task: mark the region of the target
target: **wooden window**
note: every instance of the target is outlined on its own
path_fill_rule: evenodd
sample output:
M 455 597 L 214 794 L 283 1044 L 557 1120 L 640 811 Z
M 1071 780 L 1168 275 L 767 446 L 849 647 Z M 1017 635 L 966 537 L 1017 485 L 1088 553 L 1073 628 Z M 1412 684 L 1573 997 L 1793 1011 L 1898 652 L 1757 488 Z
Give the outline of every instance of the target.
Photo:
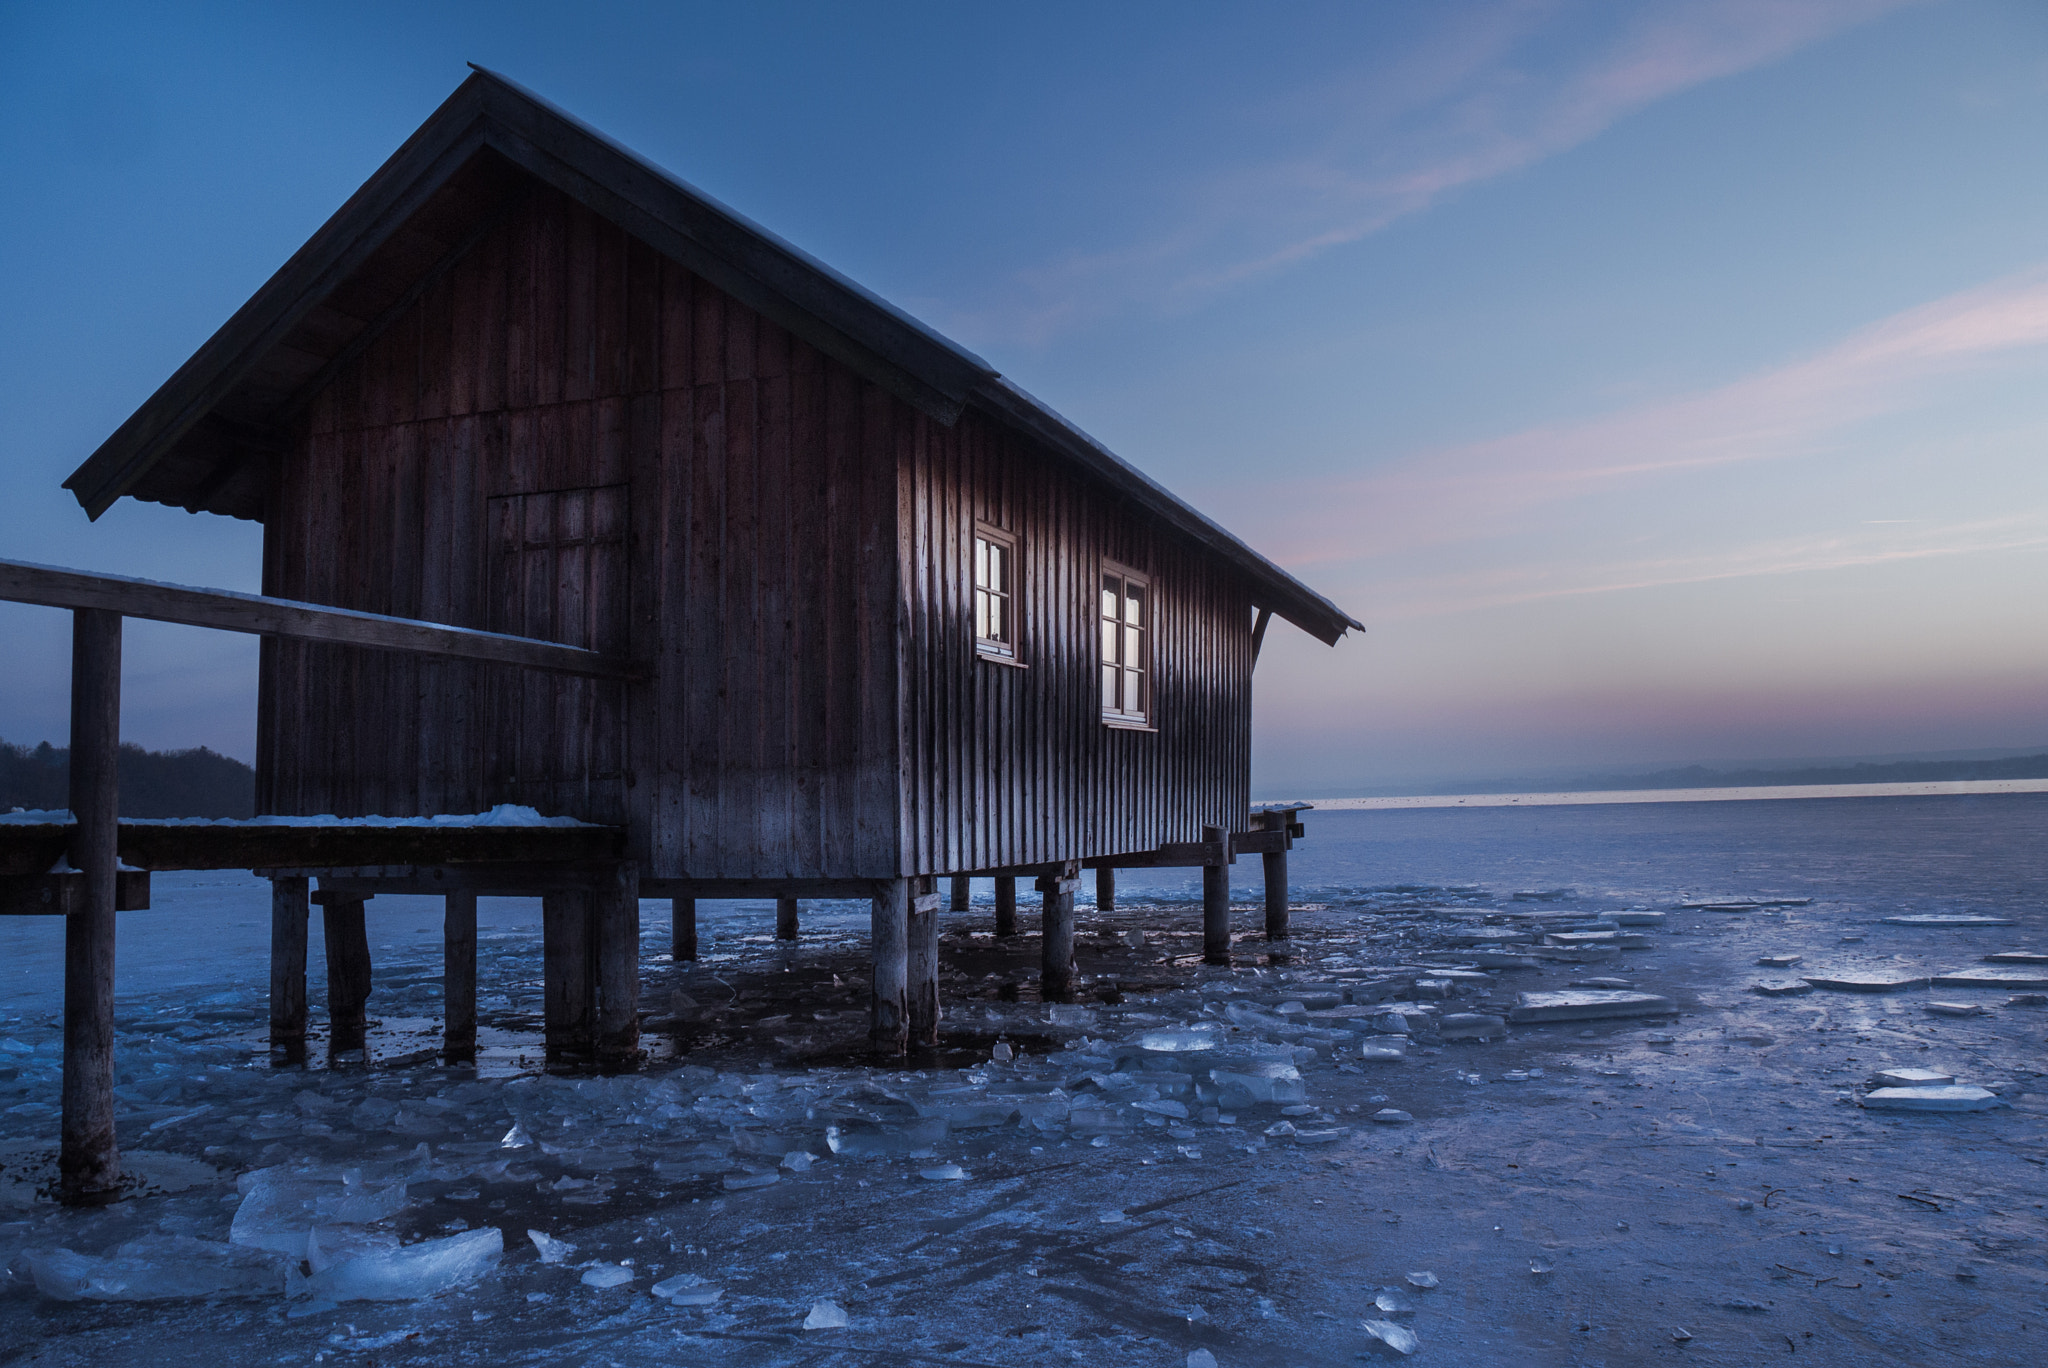
M 1105 722 L 1121 725 L 1148 725 L 1151 713 L 1149 649 L 1153 607 L 1149 579 L 1125 567 L 1106 562 L 1102 568 L 1098 615 L 1101 646 L 1102 711 Z
M 1017 657 L 1016 538 L 1002 530 L 977 522 L 974 537 L 974 629 L 977 652 L 1012 662 Z

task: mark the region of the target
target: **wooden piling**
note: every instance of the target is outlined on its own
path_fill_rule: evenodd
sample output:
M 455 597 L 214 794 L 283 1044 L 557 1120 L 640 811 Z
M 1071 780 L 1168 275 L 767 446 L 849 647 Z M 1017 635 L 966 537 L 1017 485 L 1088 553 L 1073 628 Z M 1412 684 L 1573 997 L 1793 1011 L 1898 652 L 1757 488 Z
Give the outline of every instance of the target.
M 270 1046 L 283 1063 L 303 1063 L 308 1022 L 307 976 L 310 880 L 302 876 L 280 876 L 272 879 L 271 959 L 270 980 Z
M 793 941 L 798 939 L 799 916 L 798 899 L 791 897 L 777 897 L 776 902 L 776 929 L 775 934 L 777 939 Z
M 590 900 L 593 980 L 592 1003 L 595 1054 L 599 1065 L 615 1069 L 637 1062 L 639 1051 L 638 1005 L 639 1001 L 639 948 L 640 926 L 637 865 L 626 863 L 617 868 L 612 879 L 593 890 Z
M 995 919 L 994 934 L 999 938 L 1014 937 L 1017 933 L 1016 890 L 1017 884 L 1016 877 L 1005 875 L 994 878 L 994 899 Z
M 1041 998 L 1048 1002 L 1072 1001 L 1075 979 L 1074 945 L 1075 937 L 1075 892 L 1079 882 L 1078 873 L 1071 871 L 1063 874 L 1043 876 L 1036 883 L 1043 896 L 1042 916 Z
M 366 896 L 323 889 L 312 898 L 322 906 L 329 1016 L 329 1057 L 365 1048 L 367 1023 L 366 1002 L 372 988 L 372 966 L 367 941 L 364 907 Z
M 1229 873 L 1228 864 L 1208 864 L 1203 866 L 1202 875 L 1204 919 L 1204 962 L 1213 965 L 1229 965 L 1231 951 Z M 1226 840 L 1226 833 L 1221 826 L 1204 826 L 1203 843 L 1214 845 Z
M 575 888 L 543 895 L 544 1046 L 549 1063 L 586 1063 L 594 1053 L 592 995 L 591 892 Z
M 1097 911 L 1106 913 L 1114 910 L 1116 893 L 1116 872 L 1113 867 L 1103 866 L 1095 871 Z
M 881 882 L 871 900 L 872 989 L 870 1037 L 877 1050 L 900 1054 L 906 1051 L 909 1029 L 908 972 L 910 882 L 901 878 Z
M 444 1057 L 448 1063 L 473 1063 L 476 1053 L 477 1019 L 476 998 L 477 940 L 477 894 L 471 890 L 444 894 Z
M 929 890 L 930 880 L 918 880 L 919 887 L 913 887 L 907 919 L 906 989 L 910 1040 L 920 1046 L 936 1046 L 940 1014 L 938 987 L 939 948 L 938 943 L 940 895 Z
M 679 896 L 672 899 L 672 961 L 678 963 L 698 960 L 696 898 Z
M 1288 853 L 1283 849 L 1263 853 L 1265 924 L 1266 939 L 1270 941 L 1286 941 L 1289 937 Z M 1284 832 L 1291 818 L 1291 813 L 1259 813 L 1256 822 L 1259 828 Z
M 970 877 L 966 875 L 953 875 L 950 881 L 950 911 L 968 911 L 971 903 Z
M 93 1205 L 114 1199 L 122 1177 L 115 1131 L 113 1087 L 115 928 L 118 822 L 118 761 L 122 617 L 105 609 L 78 609 L 73 614 L 69 802 L 75 821 L 68 858 L 84 875 L 84 904 L 65 920 L 64 1068 L 61 1089 L 60 1197 L 68 1205 Z

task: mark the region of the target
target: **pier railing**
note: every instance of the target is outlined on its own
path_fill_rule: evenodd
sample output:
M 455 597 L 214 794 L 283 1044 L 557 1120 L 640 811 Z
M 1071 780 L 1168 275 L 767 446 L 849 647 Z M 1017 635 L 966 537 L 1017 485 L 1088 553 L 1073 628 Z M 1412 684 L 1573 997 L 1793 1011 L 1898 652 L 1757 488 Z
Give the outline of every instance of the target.
M 67 897 L 60 1187 L 66 1202 L 87 1204 L 112 1198 L 120 1184 L 113 1092 L 115 925 L 120 875 L 117 771 L 123 619 L 131 617 L 245 633 L 489 662 L 581 676 L 619 678 L 632 674 L 626 661 L 560 643 L 280 599 L 0 559 L 0 600 L 68 609 L 73 615 L 70 733 L 70 834 L 66 856 L 80 886 Z

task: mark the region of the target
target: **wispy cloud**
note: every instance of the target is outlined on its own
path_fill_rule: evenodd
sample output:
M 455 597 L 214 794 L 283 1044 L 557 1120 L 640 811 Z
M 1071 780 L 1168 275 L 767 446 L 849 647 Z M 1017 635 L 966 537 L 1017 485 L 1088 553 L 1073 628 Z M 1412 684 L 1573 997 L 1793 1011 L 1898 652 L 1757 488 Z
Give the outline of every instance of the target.
M 1267 490 L 1274 510 L 1292 505 L 1285 533 L 1296 565 L 1379 557 L 1480 538 L 1525 525 L 1545 506 L 1703 468 L 1797 457 L 1827 449 L 1854 425 L 1922 402 L 1933 380 L 2007 364 L 2048 344 L 2048 263 L 2040 267 L 1891 316 L 1818 353 L 1705 392 L 1655 402 L 1582 422 L 1532 429 L 1468 446 L 1417 454 L 1340 485 L 1304 482 Z
M 1620 558 L 1584 563 L 1517 564 L 1481 572 L 1445 575 L 1379 584 L 1386 619 L 1419 617 L 1559 599 L 1759 577 L 1847 569 L 1977 554 L 2048 549 L 2048 508 L 2006 517 L 1949 523 L 1904 534 L 1885 535 L 1862 532 L 1830 532 L 1726 546 L 1692 554 Z
M 1524 0 L 1487 8 L 1446 7 L 1435 25 L 1403 51 L 1362 61 L 1249 118 L 1269 125 L 1275 155 L 1230 166 L 1188 185 L 1165 223 L 1136 241 L 1050 264 L 1014 279 L 1004 297 L 953 323 L 972 337 L 1040 341 L 1089 316 L 1135 307 L 1179 307 L 1367 237 L 1468 187 L 1521 170 L 1583 144 L 1639 110 L 1703 84 L 1757 68 L 1876 17 L 1920 0 L 1648 0 L 1615 11 L 1580 0 Z

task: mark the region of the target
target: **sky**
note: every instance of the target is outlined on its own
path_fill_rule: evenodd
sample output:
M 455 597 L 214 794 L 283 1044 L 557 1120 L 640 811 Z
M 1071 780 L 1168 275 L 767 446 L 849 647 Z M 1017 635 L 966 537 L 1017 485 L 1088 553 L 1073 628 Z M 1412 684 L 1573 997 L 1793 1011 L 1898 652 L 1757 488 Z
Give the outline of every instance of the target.
M 1500 3 L 1197 4 L 45 4 L 0 4 L 0 556 L 238 589 L 258 587 L 258 528 L 127 500 L 91 525 L 60 482 L 325 220 L 477 63 L 505 72 L 954 337 L 1368 625 L 1332 650 L 1290 629 L 1269 634 L 1256 679 L 1255 792 L 1329 794 L 1677 763 L 2048 746 L 2048 6 L 2033 0 L 1504 0 Z M 254 641 L 139 622 L 127 632 L 125 737 L 253 755 Z M 0 738 L 65 739 L 69 622 L 56 611 L 0 604 Z

